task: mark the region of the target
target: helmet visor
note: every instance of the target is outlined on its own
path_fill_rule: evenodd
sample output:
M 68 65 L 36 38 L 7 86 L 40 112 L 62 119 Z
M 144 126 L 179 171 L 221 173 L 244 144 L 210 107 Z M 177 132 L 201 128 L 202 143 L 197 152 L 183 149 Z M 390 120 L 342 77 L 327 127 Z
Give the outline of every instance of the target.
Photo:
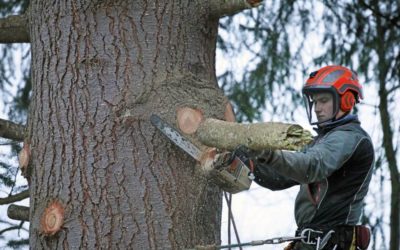
M 303 94 L 304 100 L 306 105 L 306 109 L 309 121 L 311 125 L 323 125 L 323 123 L 330 122 L 334 120 L 338 111 L 338 101 L 337 94 L 331 90 L 327 89 L 320 90 L 312 90 L 304 91 Z

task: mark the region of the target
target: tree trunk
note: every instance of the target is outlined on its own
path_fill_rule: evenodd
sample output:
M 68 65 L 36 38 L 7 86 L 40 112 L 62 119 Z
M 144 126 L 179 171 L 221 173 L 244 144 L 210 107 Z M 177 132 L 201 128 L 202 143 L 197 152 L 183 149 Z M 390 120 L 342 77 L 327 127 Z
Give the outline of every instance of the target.
M 223 119 L 227 100 L 217 86 L 215 74 L 215 45 L 219 18 L 210 18 L 207 1 L 87 1 L 80 0 L 62 1 L 46 1 L 32 0 L 30 8 L 30 34 L 32 46 L 32 70 L 33 92 L 29 123 L 29 138 L 31 142 L 32 162 L 30 220 L 30 249 L 179 249 L 220 242 L 221 191 L 198 172 L 196 162 L 174 146 L 149 123 L 150 113 L 156 113 L 172 124 L 176 125 L 176 111 L 183 107 L 191 107 L 202 111 L 205 117 Z
M 379 64 L 378 76 L 379 82 L 379 96 L 380 100 L 379 107 L 383 137 L 382 145 L 385 151 L 385 154 L 390 173 L 391 191 L 390 220 L 390 237 L 389 250 L 395 250 L 399 249 L 400 243 L 400 176 L 396 158 L 396 150 L 393 144 L 393 132 L 391 126 L 391 117 L 389 111 L 389 103 L 388 92 L 386 86 L 389 67 L 386 57 L 385 50 L 385 37 L 387 37 L 387 28 L 382 22 L 382 17 L 377 15 L 376 20 L 377 44 L 378 46 L 376 51 L 378 56 Z M 378 10 L 378 3 L 376 2 L 374 7 Z

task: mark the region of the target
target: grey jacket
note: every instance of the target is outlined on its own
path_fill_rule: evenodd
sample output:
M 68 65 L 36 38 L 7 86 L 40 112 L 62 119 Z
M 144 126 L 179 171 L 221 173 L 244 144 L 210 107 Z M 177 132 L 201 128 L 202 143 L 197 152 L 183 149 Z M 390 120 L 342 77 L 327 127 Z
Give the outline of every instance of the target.
M 349 115 L 319 130 L 318 135 L 312 144 L 302 152 L 294 152 L 279 150 L 274 151 L 272 155 L 265 159 L 259 158 L 255 160 L 255 181 L 259 184 L 272 190 L 280 190 L 296 185 L 300 185 L 300 190 L 295 201 L 295 218 L 299 228 L 308 227 L 333 227 L 339 225 L 355 225 L 360 223 L 363 199 L 367 193 L 374 163 L 374 150 L 370 137 L 360 126 L 357 116 Z

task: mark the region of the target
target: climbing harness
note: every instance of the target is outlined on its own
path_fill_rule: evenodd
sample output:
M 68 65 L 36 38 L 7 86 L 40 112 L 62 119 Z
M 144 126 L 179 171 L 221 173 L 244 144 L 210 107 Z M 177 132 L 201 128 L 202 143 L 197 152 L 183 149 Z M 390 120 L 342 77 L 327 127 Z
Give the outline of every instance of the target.
M 300 232 L 299 236 L 289 237 L 277 237 L 264 240 L 259 240 L 243 243 L 240 242 L 236 227 L 234 224 L 235 232 L 238 244 L 231 244 L 230 237 L 230 230 L 228 230 L 228 245 L 215 246 L 215 249 L 224 249 L 237 248 L 241 249 L 246 246 L 258 246 L 268 244 L 278 244 L 295 241 L 300 241 L 305 244 L 310 245 L 315 245 L 315 250 L 321 250 L 325 247 L 332 236 L 336 232 L 333 230 L 331 230 L 325 234 L 321 231 L 314 230 L 309 228 L 304 229 Z M 230 218 L 233 219 L 230 208 L 229 209 Z M 337 245 L 336 244 L 332 250 L 336 249 Z M 228 208 L 231 204 L 229 202 Z

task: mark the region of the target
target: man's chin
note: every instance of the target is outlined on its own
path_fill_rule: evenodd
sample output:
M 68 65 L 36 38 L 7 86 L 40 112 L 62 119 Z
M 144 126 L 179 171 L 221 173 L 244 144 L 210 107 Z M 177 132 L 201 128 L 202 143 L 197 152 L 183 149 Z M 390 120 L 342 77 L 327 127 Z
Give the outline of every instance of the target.
M 318 125 L 321 127 L 325 126 L 330 120 L 331 119 L 317 119 L 318 121 Z

